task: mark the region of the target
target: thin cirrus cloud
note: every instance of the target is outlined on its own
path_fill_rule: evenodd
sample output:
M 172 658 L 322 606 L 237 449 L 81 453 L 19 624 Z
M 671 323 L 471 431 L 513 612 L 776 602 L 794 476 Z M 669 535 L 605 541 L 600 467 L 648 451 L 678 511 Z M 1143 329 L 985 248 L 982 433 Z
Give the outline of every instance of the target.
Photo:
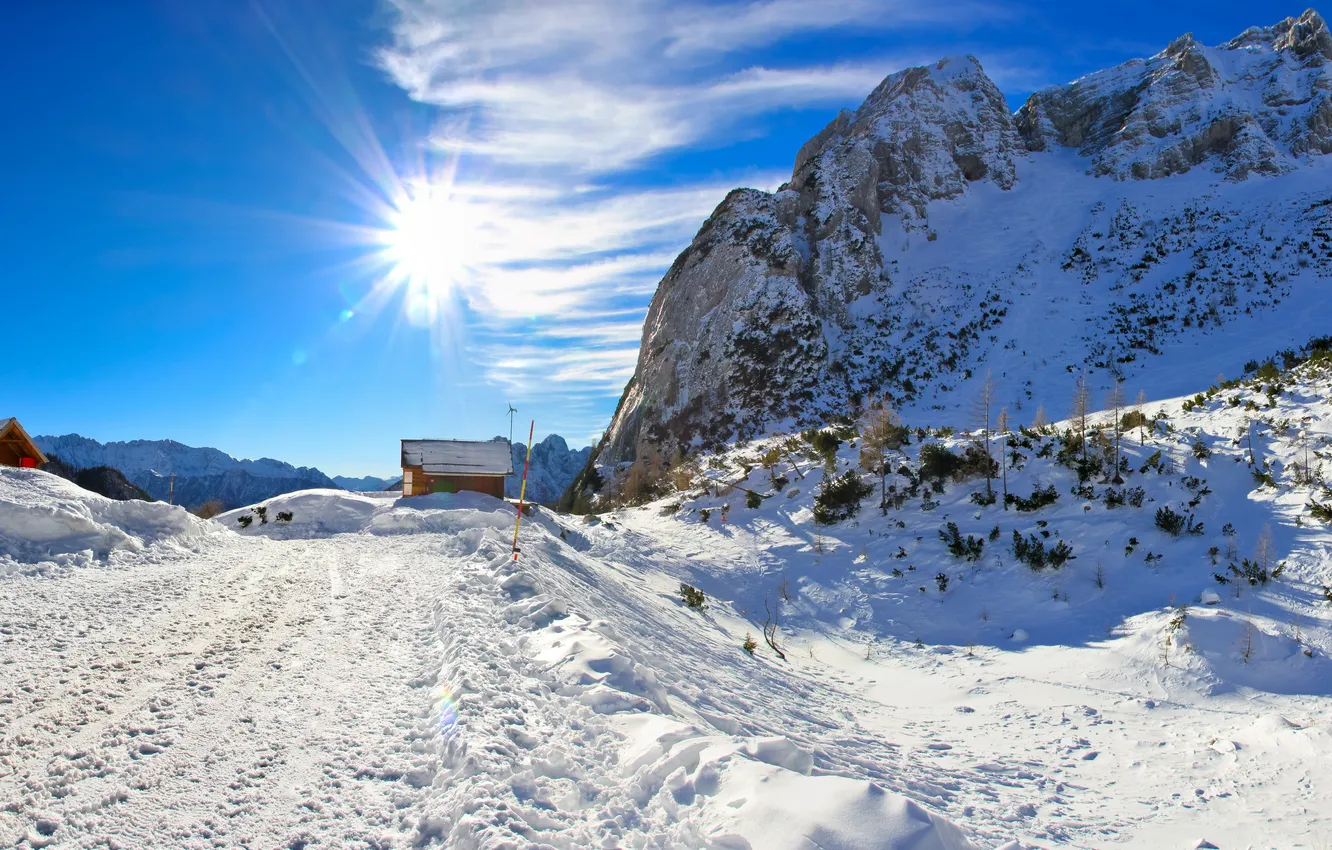
M 764 46 L 798 33 L 855 26 L 864 29 L 890 30 L 918 26 L 945 24 L 956 27 L 959 23 L 988 21 L 1008 17 L 1011 11 L 997 4 L 978 2 L 921 3 L 916 0 L 822 0 L 818 2 L 803 0 L 770 0 L 770 2 L 687 8 L 678 15 L 667 50 L 668 56 L 712 52 L 727 52 L 742 48 Z
M 887 31 L 1002 14 L 978 0 L 947 0 L 925 5 L 901 0 L 777 0 L 685 3 L 651 0 L 394 0 L 389 42 L 377 53 L 380 68 L 411 97 L 440 110 L 434 145 L 463 159 L 454 199 L 466 208 L 468 260 L 458 288 L 472 308 L 487 380 L 516 392 L 606 399 L 617 395 L 633 371 L 643 316 L 656 283 L 716 204 L 737 184 L 773 189 L 783 177 L 775 171 L 758 171 L 660 188 L 654 159 L 762 131 L 761 117 L 780 109 L 858 104 L 890 70 L 935 57 L 901 55 L 882 61 L 769 66 L 753 61 L 754 50 L 800 35 L 849 28 Z M 480 173 L 506 189 L 482 194 L 467 182 Z

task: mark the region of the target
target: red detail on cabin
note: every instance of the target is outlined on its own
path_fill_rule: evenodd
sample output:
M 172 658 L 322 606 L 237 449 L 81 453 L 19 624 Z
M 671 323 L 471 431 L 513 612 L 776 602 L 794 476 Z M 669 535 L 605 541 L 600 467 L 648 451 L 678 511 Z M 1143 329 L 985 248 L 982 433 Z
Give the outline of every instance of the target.
M 20 460 L 20 466 L 23 468 L 37 468 L 37 462 L 36 458 L 30 457 L 22 457 Z

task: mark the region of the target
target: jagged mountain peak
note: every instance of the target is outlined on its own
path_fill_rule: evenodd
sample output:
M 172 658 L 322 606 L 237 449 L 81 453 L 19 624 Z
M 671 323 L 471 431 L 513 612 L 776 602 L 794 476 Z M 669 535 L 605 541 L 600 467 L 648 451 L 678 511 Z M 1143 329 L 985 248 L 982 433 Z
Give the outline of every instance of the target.
M 1306 60 L 1318 58 L 1314 61 L 1332 60 L 1332 36 L 1324 19 L 1316 10 L 1310 8 L 1297 18 L 1288 18 L 1269 29 L 1274 48 L 1278 51 L 1289 51 Z M 1256 32 L 1252 28 L 1245 35 Z M 1258 33 L 1264 32 L 1259 28 Z
M 807 214 L 810 183 L 833 179 L 841 183 L 855 207 L 866 215 L 870 228 L 877 228 L 880 212 L 901 212 L 909 219 L 922 217 L 928 201 L 961 195 L 969 182 L 988 178 L 1003 188 L 1010 188 L 1017 179 L 1013 155 L 1023 147 L 1003 96 L 973 55 L 943 58 L 933 65 L 906 69 L 888 76 L 855 111 L 844 110 L 798 152 L 791 181 L 781 189 L 798 192 L 803 203 L 787 201 L 797 215 Z
M 1074 148 L 1090 159 L 1092 174 L 1120 179 L 1157 179 L 1205 165 L 1235 181 L 1253 174 L 1274 175 L 1295 171 L 1303 157 L 1332 152 L 1332 77 L 1326 62 L 1332 55 L 1332 37 L 1323 18 L 1313 9 L 1268 28 L 1253 28 L 1227 43 L 1209 48 L 1187 33 L 1169 44 L 1163 52 L 1034 93 L 1016 116 L 1018 128 L 1032 152 L 1061 146 Z

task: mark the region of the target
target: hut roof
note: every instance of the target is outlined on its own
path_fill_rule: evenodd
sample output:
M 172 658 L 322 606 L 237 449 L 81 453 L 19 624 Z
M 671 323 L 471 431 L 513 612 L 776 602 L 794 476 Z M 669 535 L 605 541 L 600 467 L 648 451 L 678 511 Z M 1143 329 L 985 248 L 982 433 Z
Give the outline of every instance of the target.
M 0 418 L 0 439 L 2 439 L 12 430 L 26 443 L 29 450 L 41 463 L 45 464 L 48 459 L 22 427 L 16 418 L 11 417 L 7 418 Z
M 512 452 L 509 440 L 474 441 L 426 439 L 402 440 L 402 467 L 421 467 L 427 475 L 486 475 L 505 476 L 513 474 Z

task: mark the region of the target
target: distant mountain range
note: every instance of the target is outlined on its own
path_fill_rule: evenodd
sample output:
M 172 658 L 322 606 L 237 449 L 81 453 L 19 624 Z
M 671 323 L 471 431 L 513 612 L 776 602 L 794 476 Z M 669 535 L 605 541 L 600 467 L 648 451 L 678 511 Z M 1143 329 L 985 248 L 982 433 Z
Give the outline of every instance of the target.
M 139 498 L 138 491 L 160 502 L 172 498 L 172 477 L 174 473 L 174 502 L 193 510 L 210 501 L 221 501 L 225 510 L 241 507 L 293 491 L 318 488 L 331 488 L 365 492 L 393 487 L 400 478 L 329 476 L 314 467 L 298 467 L 270 458 L 238 459 L 215 448 L 193 447 L 171 440 L 140 440 L 104 443 L 75 434 L 60 436 L 36 436 L 35 441 L 44 453 L 59 457 L 59 467 L 51 470 L 92 490 L 116 498 Z M 536 502 L 554 502 L 586 462 L 590 449 L 571 450 L 561 436 L 553 435 L 534 445 L 526 498 Z M 516 475 L 506 480 L 506 494 L 518 497 L 525 445 L 513 445 Z M 79 477 L 98 484 L 95 488 L 84 485 Z
M 196 448 L 171 440 L 139 440 L 104 443 L 75 434 L 61 436 L 38 436 L 34 440 L 45 453 L 57 455 L 64 463 L 77 469 L 108 467 L 118 470 L 132 483 L 160 502 L 172 498 L 172 477 L 174 473 L 174 502 L 194 510 L 209 501 L 221 501 L 226 509 L 236 508 L 292 491 L 316 488 L 338 488 L 337 484 L 318 469 L 294 466 L 271 458 L 239 459 L 213 448 Z
M 369 476 L 354 478 L 343 476 L 333 476 L 332 481 L 340 488 L 355 492 L 371 492 L 382 491 L 393 485 L 400 484 L 400 477 L 384 478 Z

